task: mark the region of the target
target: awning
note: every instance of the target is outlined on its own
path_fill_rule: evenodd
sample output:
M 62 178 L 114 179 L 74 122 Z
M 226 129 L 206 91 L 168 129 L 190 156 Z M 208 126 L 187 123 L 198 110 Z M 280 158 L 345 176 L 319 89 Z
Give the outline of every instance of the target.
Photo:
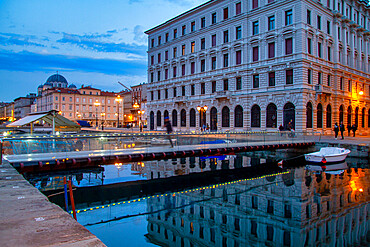
M 51 125 L 53 125 L 53 117 L 54 119 L 54 123 L 56 128 L 61 129 L 66 129 L 75 128 L 80 129 L 81 126 L 74 122 L 60 115 L 57 111 L 53 110 L 52 111 L 46 112 L 42 112 L 34 113 L 27 115 L 27 116 L 12 123 L 7 125 L 7 127 L 20 127 L 34 122 L 40 120 L 42 120 L 46 122 Z
M 18 120 L 7 125 L 7 127 L 20 127 L 29 124 L 38 120 L 46 116 L 47 114 L 48 113 L 43 113 L 45 114 L 29 115 L 27 116 Z

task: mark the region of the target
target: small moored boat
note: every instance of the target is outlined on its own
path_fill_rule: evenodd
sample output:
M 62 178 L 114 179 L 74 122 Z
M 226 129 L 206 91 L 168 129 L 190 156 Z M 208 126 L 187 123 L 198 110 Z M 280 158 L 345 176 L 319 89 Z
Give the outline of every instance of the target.
M 336 163 L 344 161 L 347 156 L 351 151 L 347 149 L 343 148 L 333 147 L 325 147 L 320 149 L 320 151 L 307 154 L 305 154 L 305 158 L 307 162 L 314 163 L 324 163 L 322 164 L 331 163 Z

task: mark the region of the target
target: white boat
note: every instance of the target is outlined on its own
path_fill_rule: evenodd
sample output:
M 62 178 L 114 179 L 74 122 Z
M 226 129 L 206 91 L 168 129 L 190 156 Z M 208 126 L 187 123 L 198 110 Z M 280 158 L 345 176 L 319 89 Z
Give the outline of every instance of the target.
M 307 154 L 305 154 L 305 158 L 307 162 L 314 163 L 320 163 L 324 164 L 329 163 L 336 163 L 344 161 L 347 156 L 351 151 L 347 149 L 343 148 L 333 147 L 325 147 L 320 149 L 320 151 Z

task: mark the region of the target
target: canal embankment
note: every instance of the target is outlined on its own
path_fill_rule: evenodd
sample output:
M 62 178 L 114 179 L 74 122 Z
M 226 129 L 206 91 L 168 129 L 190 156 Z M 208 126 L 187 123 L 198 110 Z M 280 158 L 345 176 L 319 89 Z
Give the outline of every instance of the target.
M 76 221 L 66 212 L 58 206 L 52 203 L 37 189 L 27 181 L 7 162 L 4 160 L 0 166 L 0 238 L 1 246 L 38 246 L 105 246 L 99 239 Z
M 365 137 L 361 136 L 357 137 L 349 136 L 344 136 L 344 139 L 341 139 L 341 136 L 336 139 L 332 136 L 323 136 L 316 141 L 314 148 L 319 149 L 322 147 L 332 146 L 335 147 L 345 148 L 351 150 L 351 153 L 347 156 L 349 157 L 360 158 L 370 158 L 370 137 Z

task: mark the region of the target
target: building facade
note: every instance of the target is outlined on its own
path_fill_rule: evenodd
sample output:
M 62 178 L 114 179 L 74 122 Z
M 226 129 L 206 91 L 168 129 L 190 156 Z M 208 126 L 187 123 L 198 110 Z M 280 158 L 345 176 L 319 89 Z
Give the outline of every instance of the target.
M 335 122 L 342 122 L 346 125 L 356 124 L 360 134 L 368 134 L 370 125 L 370 41 L 370 7 L 366 1 L 332 0 L 325 1 L 297 0 L 250 0 L 211 0 L 147 31 L 148 39 L 148 120 L 150 129 L 160 129 L 163 124 L 163 118 L 169 116 L 174 127 L 180 130 L 199 130 L 205 123 L 213 130 L 276 130 L 279 125 L 287 126 L 290 121 L 297 131 L 316 131 L 326 134 L 331 133 Z
M 132 92 L 131 90 L 132 95 L 133 115 L 134 115 L 135 125 L 137 126 L 144 125 L 142 126 L 147 125 L 147 111 L 146 107 L 147 99 L 147 84 L 143 83 L 144 84 L 134 85 L 136 86 L 131 86 Z
M 3 122 L 1 123 L 10 121 L 10 122 L 14 121 L 14 102 L 10 102 L 12 103 L 0 103 L 0 121 Z
M 120 93 L 102 91 L 102 90 L 87 86 L 82 85 L 79 89 L 73 84 L 69 85 L 66 79 L 62 75 L 56 74 L 49 77 L 46 82 L 38 87 L 38 95 L 32 108 L 37 112 L 55 110 L 59 111 L 61 115 L 73 121 L 83 120 L 88 122 L 93 126 L 116 127 L 119 121 L 122 126 L 124 122 L 124 105 L 125 101 L 123 95 L 121 97 Z
M 17 120 L 22 118 L 26 116 L 30 113 L 31 113 L 31 105 L 33 104 L 36 97 L 36 94 L 32 93 L 30 94 L 29 94 L 25 97 L 19 97 L 14 100 L 14 118 Z

